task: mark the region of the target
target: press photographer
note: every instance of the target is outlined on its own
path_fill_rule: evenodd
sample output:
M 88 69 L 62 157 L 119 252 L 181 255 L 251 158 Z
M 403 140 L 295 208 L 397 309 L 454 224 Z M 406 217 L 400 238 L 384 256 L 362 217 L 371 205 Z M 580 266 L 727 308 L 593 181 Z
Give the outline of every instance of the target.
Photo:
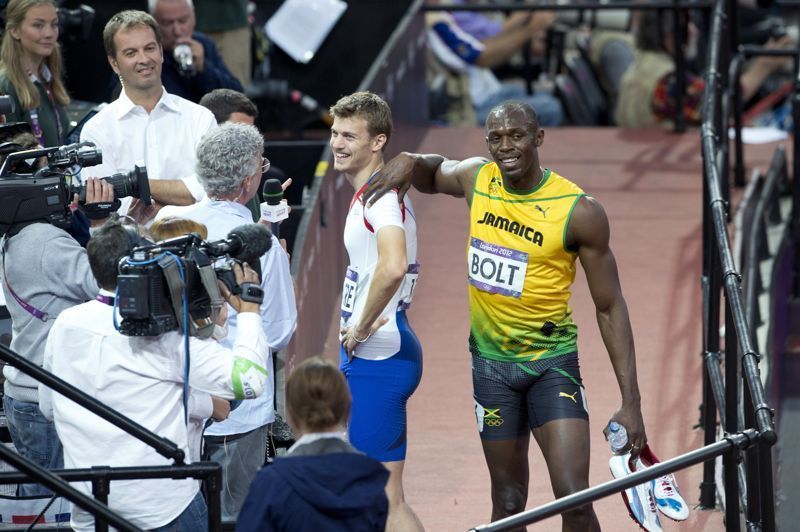
M 45 342 L 54 320 L 64 310 L 94 298 L 99 289 L 90 268 L 85 250 L 65 229 L 71 216 L 69 189 L 61 177 L 42 178 L 11 173 L 0 178 L 0 214 L 2 237 L 0 244 L 0 258 L 3 274 L 3 287 L 7 308 L 12 320 L 12 349 L 31 362 L 41 365 Z M 44 417 L 39 407 L 38 383 L 15 368 L 6 365 L 3 403 L 12 440 L 18 452 L 43 467 L 58 468 L 63 466 L 61 446 L 53 424 Z M 7 170 L 14 168 L 21 171 L 24 163 L 31 172 L 41 171 L 45 160 L 8 156 L 13 162 L 5 165 L 8 151 L 22 151 L 38 145 L 30 132 L 20 131 L 17 126 L 6 126 L 0 130 L 0 158 Z M 85 204 L 90 206 L 112 202 L 114 198 L 113 185 L 101 180 L 88 180 Z M 19 485 L 18 496 L 50 494 L 42 485 Z M 41 186 L 42 180 L 48 181 L 49 185 Z
M 227 399 L 254 398 L 266 388 L 268 348 L 259 316 L 259 298 L 229 297 L 228 302 L 239 312 L 232 350 L 213 340 L 183 335 L 177 328 L 156 336 L 126 336 L 114 329 L 115 311 L 123 303 L 116 300 L 120 264 L 136 265 L 142 262 L 136 253 L 149 248 L 171 261 L 182 263 L 186 274 L 193 265 L 188 256 L 205 254 L 210 247 L 191 238 L 183 256 L 161 252 L 140 237 L 140 227 L 107 222 L 95 232 L 87 247 L 88 261 L 102 289 L 96 299 L 64 311 L 56 319 L 46 343 L 44 367 L 146 428 L 176 443 L 190 456 L 186 418 L 190 413 L 184 404 L 200 404 L 191 397 L 198 393 L 215 395 Z M 84 468 L 101 465 L 118 466 L 170 465 L 170 461 L 139 440 L 87 411 L 71 401 L 41 385 L 42 411 L 53 419 L 63 444 L 65 467 Z M 108 505 L 141 529 L 207 530 L 207 509 L 196 479 L 142 479 L 112 482 Z M 257 276 L 251 268 L 234 264 L 233 269 L 236 287 L 247 292 L 250 283 L 257 283 Z M 73 505 L 71 525 L 75 530 L 92 530 L 95 524 L 91 515 Z M 76 483 L 76 488 L 91 494 L 89 483 Z M 187 275 L 187 293 L 194 290 Z M 183 361 L 187 350 L 191 363 Z
M 162 82 L 167 91 L 197 103 L 205 93 L 218 88 L 227 88 L 242 92 L 243 87 L 240 81 L 233 75 L 224 61 L 213 40 L 202 33 L 195 31 L 196 22 L 194 6 L 190 0 L 148 0 L 149 13 L 157 20 L 163 34 L 164 64 L 162 75 Z M 250 54 L 249 47 L 237 51 L 239 55 Z

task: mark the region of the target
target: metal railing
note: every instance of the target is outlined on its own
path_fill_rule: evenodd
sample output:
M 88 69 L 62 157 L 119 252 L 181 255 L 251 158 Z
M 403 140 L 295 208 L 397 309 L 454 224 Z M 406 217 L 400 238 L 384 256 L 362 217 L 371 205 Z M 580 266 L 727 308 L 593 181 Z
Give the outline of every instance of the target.
M 728 136 L 729 104 L 722 95 L 734 93 L 727 90 L 728 73 L 741 72 L 741 66 L 732 62 L 728 50 L 738 48 L 736 0 L 717 0 L 713 7 L 709 43 L 701 136 L 703 163 L 703 261 L 702 280 L 703 302 L 703 389 L 702 420 L 705 446 L 628 476 L 586 489 L 537 508 L 473 529 L 482 532 L 507 530 L 539 521 L 587 504 L 630 487 L 695 464 L 705 463 L 700 498 L 701 507 L 714 508 L 716 501 L 716 487 L 714 481 L 715 458 L 722 455 L 725 504 L 725 524 L 727 530 L 739 532 L 743 508 L 748 529 L 775 531 L 775 505 L 773 487 L 771 449 L 777 439 L 773 418 L 760 378 L 758 364 L 760 356 L 754 346 L 748 313 L 743 302 L 740 274 L 736 270 L 727 229 L 729 219 Z M 725 317 L 725 351 L 721 351 L 720 324 L 722 311 Z M 725 435 L 717 441 L 717 413 Z M 738 417 L 741 401 L 744 406 L 744 427 Z M 741 114 L 741 101 L 736 101 L 733 115 Z M 796 177 L 793 198 L 800 198 Z M 793 103 L 800 104 L 800 97 L 796 93 Z M 744 391 L 740 403 L 739 390 L 741 383 Z M 720 359 L 724 360 L 724 376 L 720 365 Z M 724 310 L 719 302 L 724 293 Z
M 425 5 L 423 9 L 430 12 L 443 11 L 498 12 L 529 11 L 537 10 L 563 12 L 579 12 L 579 23 L 583 22 L 585 12 L 628 10 L 630 11 L 669 10 L 674 13 L 672 31 L 677 42 L 684 42 L 687 31 L 688 18 L 686 14 L 691 10 L 708 10 L 714 6 L 713 0 L 661 0 L 643 1 L 611 0 L 603 3 L 568 3 L 543 2 L 535 4 L 514 2 L 500 2 L 488 4 L 457 4 L 441 3 Z M 686 121 L 683 111 L 687 79 L 685 49 L 680 46 L 674 46 L 672 53 L 675 69 L 676 82 L 674 128 L 675 132 L 684 132 L 686 128 Z M 531 73 L 530 54 L 523 54 L 526 62 L 525 71 Z M 552 44 L 551 32 L 548 32 L 548 43 Z M 534 80 L 527 79 L 529 90 Z M 563 42 L 563 36 L 559 39 Z
M 0 459 L 17 469 L 20 473 L 0 473 L 0 484 L 28 482 L 38 482 L 95 516 L 95 530 L 99 532 L 109 531 L 109 524 L 120 530 L 135 531 L 141 530 L 106 506 L 110 489 L 109 482 L 116 480 L 170 478 L 196 478 L 204 480 L 207 498 L 209 530 L 215 532 L 221 530 L 221 515 L 220 498 L 222 478 L 221 466 L 213 462 L 186 464 L 184 451 L 173 442 L 157 435 L 60 378 L 25 359 L 7 347 L 0 344 L 0 360 L 78 404 L 151 447 L 159 454 L 174 461 L 174 465 L 162 466 L 118 467 L 94 467 L 90 469 L 46 470 L 3 445 L 0 445 Z M 73 481 L 84 481 L 91 482 L 94 499 L 77 490 L 67 483 Z

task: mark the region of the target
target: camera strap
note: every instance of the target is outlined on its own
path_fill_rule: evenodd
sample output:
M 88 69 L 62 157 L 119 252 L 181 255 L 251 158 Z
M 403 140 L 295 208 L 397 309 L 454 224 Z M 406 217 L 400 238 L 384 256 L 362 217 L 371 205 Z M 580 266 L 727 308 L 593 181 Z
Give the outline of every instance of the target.
M 16 302 L 19 305 L 30 314 L 41 321 L 47 321 L 51 318 L 46 312 L 42 311 L 23 300 L 23 299 L 14 292 L 9 283 L 5 268 L 5 258 L 7 250 L 6 248 L 8 240 L 8 238 L 4 238 L 2 245 L 3 250 L 2 257 L 3 280 L 8 291 Z
M 201 326 L 191 319 L 188 323 L 189 331 L 184 331 L 183 322 L 179 317 L 183 315 L 182 296 L 185 284 L 180 275 L 176 260 L 168 256 L 158 260 L 164 274 L 170 294 L 170 300 L 183 333 L 202 338 L 210 338 L 215 330 L 213 321 Z M 201 281 L 210 298 L 212 305 L 220 305 L 224 303 L 219 291 L 215 273 L 209 264 L 198 268 Z
M 183 292 L 185 284 L 181 277 L 178 267 L 178 259 L 171 255 L 167 255 L 159 259 L 158 263 L 162 270 L 170 293 L 170 300 L 182 334 L 188 334 L 189 331 L 185 331 L 183 322 L 181 318 L 183 315 Z

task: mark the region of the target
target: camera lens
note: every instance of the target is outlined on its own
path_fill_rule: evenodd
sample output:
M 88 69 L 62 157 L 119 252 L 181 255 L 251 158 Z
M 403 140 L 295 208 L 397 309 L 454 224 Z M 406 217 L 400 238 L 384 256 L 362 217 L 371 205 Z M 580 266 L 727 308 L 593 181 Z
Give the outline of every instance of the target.
M 124 174 L 117 174 L 107 177 L 106 181 L 112 184 L 116 198 L 128 197 L 131 196 L 136 197 L 139 195 L 138 182 L 135 175 L 131 172 Z

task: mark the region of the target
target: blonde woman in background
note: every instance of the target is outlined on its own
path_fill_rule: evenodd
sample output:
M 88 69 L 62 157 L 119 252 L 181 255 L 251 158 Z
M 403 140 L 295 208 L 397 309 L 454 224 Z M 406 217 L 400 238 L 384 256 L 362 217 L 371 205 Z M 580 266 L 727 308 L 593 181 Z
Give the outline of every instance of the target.
M 62 79 L 62 65 L 59 41 L 59 26 L 57 9 L 54 0 L 9 0 L 6 9 L 6 24 L 0 51 L 0 93 L 10 95 L 15 107 L 13 111 L 5 115 L 6 122 L 29 122 L 39 144 L 46 147 L 63 145 L 69 129 L 69 120 L 66 110 L 70 100 Z

